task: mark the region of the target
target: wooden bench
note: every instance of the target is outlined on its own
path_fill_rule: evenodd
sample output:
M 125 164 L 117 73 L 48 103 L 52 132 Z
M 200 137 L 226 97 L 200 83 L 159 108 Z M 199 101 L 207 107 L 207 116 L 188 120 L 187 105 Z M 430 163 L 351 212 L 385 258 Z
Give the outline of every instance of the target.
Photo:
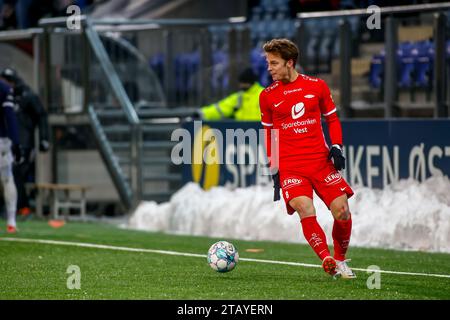
M 46 198 L 50 200 L 50 214 L 52 214 L 54 219 L 59 219 L 59 209 L 67 209 L 74 208 L 79 209 L 82 220 L 86 220 L 86 192 L 89 188 L 88 186 L 67 184 L 37 183 L 32 186 L 37 190 L 36 201 L 36 212 L 38 217 L 43 217 L 43 206 Z M 78 199 L 70 198 L 73 196 L 72 192 L 79 192 L 80 194 Z M 67 214 L 68 210 L 65 210 L 65 219 L 69 218 Z

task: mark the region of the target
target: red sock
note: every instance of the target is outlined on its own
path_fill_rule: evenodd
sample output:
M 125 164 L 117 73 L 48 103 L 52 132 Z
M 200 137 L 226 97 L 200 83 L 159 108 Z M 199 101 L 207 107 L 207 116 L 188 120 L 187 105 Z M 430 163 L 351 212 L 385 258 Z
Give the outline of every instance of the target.
M 332 234 L 334 246 L 334 258 L 341 261 L 345 260 L 345 256 L 349 243 L 351 234 L 352 224 L 351 216 L 349 220 L 334 220 Z
M 326 240 L 326 236 L 323 230 L 316 220 L 316 216 L 311 216 L 301 219 L 301 222 L 304 236 L 312 248 L 322 261 L 325 257 L 330 256 L 330 254 Z

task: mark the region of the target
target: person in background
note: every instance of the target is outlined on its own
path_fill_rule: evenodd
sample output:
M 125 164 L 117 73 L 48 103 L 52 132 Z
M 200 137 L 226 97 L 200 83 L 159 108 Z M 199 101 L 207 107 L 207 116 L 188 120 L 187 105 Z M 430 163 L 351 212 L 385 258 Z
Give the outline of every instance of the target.
M 7 233 L 16 233 L 17 231 L 16 221 L 17 199 L 17 191 L 13 176 L 12 167 L 13 161 L 20 163 L 23 159 L 21 149 L 19 142 L 18 123 L 13 109 L 14 107 L 12 88 L 6 83 L 0 79 L 0 177 L 4 192 L 4 198 L 6 206 L 7 216 Z
M 18 194 L 18 213 L 21 215 L 28 215 L 31 211 L 28 197 L 25 186 L 26 182 L 33 180 L 34 175 L 36 151 L 35 144 L 35 129 L 38 128 L 39 134 L 39 152 L 48 152 L 49 148 L 47 113 L 43 107 L 40 99 L 36 93 L 34 93 L 30 87 L 24 83 L 15 70 L 11 68 L 6 68 L 0 73 L 0 77 L 6 81 L 13 89 L 13 93 L 19 127 L 19 134 L 20 144 L 23 149 L 24 161 L 14 165 L 13 172 Z
M 213 104 L 202 107 L 199 111 L 200 118 L 204 120 L 225 120 L 230 119 L 240 121 L 260 121 L 259 96 L 264 89 L 258 82 L 256 74 L 252 70 L 251 68 L 247 68 L 241 72 L 238 79 L 239 83 L 239 91 L 233 93 L 227 97 Z

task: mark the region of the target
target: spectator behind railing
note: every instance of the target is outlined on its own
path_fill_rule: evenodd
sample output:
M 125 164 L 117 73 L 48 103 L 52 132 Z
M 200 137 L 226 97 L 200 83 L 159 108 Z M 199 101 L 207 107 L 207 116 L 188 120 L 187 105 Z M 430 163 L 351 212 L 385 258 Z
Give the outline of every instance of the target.
M 257 77 L 251 68 L 246 68 L 239 76 L 239 88 L 240 90 L 217 102 L 207 106 L 202 107 L 198 114 L 201 119 L 208 120 L 222 120 L 233 119 L 239 121 L 260 121 L 259 94 L 265 89 L 257 82 Z

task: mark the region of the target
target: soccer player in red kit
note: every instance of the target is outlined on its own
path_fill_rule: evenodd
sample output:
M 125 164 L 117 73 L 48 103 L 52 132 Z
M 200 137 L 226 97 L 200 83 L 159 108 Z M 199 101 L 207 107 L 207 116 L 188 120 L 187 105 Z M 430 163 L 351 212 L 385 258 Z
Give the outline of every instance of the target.
M 353 195 L 352 189 L 338 171 L 345 168 L 345 159 L 342 154 L 342 128 L 328 86 L 323 80 L 297 73 L 295 67 L 299 52 L 295 44 L 287 39 L 273 39 L 263 45 L 269 72 L 275 81 L 260 94 L 260 106 L 263 126 L 266 133 L 266 147 L 273 174 L 274 184 L 278 199 L 280 186 L 288 214 L 299 213 L 304 236 L 312 248 L 322 261 L 324 271 L 335 277 L 355 278 L 356 276 L 347 264 L 345 257 L 350 238 L 352 222 L 347 199 Z M 316 213 L 313 204 L 313 189 L 331 211 L 334 221 L 332 233 L 335 255 L 331 256 L 324 231 L 316 220 Z M 322 115 L 327 123 L 332 144 L 331 149 L 326 143 L 321 123 Z M 271 143 L 278 143 L 278 155 L 271 155 Z M 277 137 L 272 137 L 272 132 Z

